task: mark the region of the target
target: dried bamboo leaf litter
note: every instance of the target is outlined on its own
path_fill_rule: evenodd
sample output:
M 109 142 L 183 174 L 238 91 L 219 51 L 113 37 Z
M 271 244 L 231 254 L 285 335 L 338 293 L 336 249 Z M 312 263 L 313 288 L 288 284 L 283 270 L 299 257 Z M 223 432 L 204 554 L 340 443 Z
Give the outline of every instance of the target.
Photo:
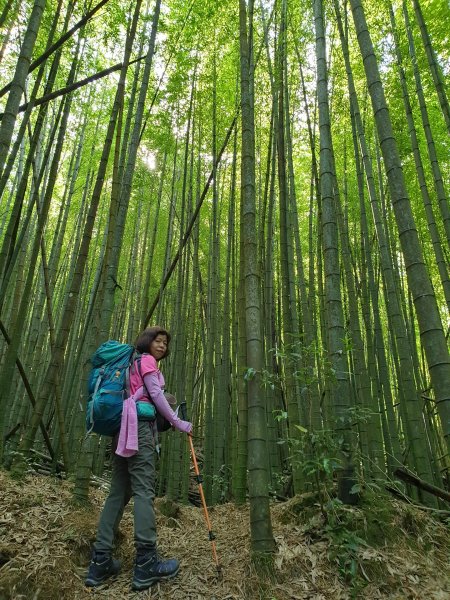
M 278 546 L 275 562 L 275 581 L 260 581 L 251 564 L 248 508 L 227 504 L 211 508 L 210 514 L 216 536 L 217 550 L 223 571 L 220 580 L 217 575 L 201 507 L 182 506 L 175 517 L 164 517 L 158 508 L 163 500 L 156 500 L 160 554 L 179 557 L 181 564 L 180 574 L 171 581 L 157 585 L 145 592 L 132 592 L 130 587 L 134 557 L 132 508 L 127 506 L 120 529 L 116 555 L 124 562 L 119 577 L 94 590 L 86 590 L 83 583 L 99 515 L 105 496 L 105 490 L 95 489 L 91 491 L 91 506 L 83 509 L 72 505 L 72 484 L 42 475 L 30 474 L 21 482 L 13 481 L 7 473 L 0 472 L 0 600 L 28 599 L 69 600 L 93 598 L 119 599 L 148 598 L 178 600 L 335 600 L 355 598 L 406 600 L 449 600 L 450 591 L 448 527 L 420 511 L 413 511 L 408 507 L 411 523 L 405 517 L 405 507 L 393 501 L 395 523 L 390 524 L 403 534 L 394 543 L 379 547 L 361 547 L 358 551 L 358 565 L 365 582 L 364 589 L 352 595 L 352 588 L 340 575 L 336 560 L 330 559 L 329 542 L 315 531 L 313 519 L 306 526 L 294 518 L 297 499 L 273 506 L 272 512 L 274 533 Z

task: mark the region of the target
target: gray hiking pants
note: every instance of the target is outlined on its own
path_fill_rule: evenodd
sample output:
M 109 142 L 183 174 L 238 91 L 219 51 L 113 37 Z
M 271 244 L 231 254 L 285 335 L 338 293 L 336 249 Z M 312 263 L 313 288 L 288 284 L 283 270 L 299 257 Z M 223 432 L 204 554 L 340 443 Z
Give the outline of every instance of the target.
M 134 532 L 136 551 L 144 551 L 154 548 L 156 544 L 156 525 L 153 501 L 155 494 L 155 440 L 151 423 L 144 421 L 138 421 L 138 452 L 133 456 L 126 458 L 113 454 L 113 467 L 110 491 L 105 503 L 100 519 L 94 549 L 98 552 L 112 553 L 114 539 L 125 507 L 132 496 L 134 500 Z M 117 444 L 117 437 L 113 441 L 113 453 Z

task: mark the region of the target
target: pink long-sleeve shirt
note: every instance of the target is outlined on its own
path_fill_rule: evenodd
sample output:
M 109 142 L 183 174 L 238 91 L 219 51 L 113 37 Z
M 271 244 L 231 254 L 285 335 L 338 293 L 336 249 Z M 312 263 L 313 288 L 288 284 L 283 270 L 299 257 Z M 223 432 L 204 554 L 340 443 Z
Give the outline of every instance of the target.
M 141 387 L 143 382 L 145 383 L 144 392 L 144 397 L 153 403 L 160 414 L 170 422 L 173 427 L 185 433 L 191 433 L 192 429 L 192 424 L 179 418 L 177 414 L 172 409 L 163 392 L 165 385 L 164 377 L 158 368 L 156 360 L 151 354 L 145 354 L 141 356 L 140 373 L 135 361 L 134 367 L 130 373 L 130 388 L 131 394 L 135 393 Z

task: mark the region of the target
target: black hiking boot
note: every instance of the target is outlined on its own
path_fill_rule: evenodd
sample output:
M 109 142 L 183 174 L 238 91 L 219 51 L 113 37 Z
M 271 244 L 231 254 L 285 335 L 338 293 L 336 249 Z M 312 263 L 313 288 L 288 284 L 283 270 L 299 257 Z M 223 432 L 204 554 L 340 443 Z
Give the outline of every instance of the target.
M 173 578 L 178 573 L 180 564 L 177 559 L 162 560 L 154 549 L 145 553 L 138 553 L 135 564 L 134 575 L 132 583 L 132 589 L 140 591 L 148 588 L 155 583 L 161 580 Z
M 94 550 L 85 583 L 86 587 L 95 587 L 100 585 L 107 579 L 119 573 L 121 566 L 121 562 L 111 557 L 111 555 L 107 553 L 95 552 Z

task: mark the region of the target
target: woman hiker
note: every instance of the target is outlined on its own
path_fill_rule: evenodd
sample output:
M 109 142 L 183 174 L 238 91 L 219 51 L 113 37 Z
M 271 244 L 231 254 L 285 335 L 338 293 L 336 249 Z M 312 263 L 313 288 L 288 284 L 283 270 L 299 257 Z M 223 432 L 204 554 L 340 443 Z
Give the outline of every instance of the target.
M 155 326 L 144 330 L 137 339 L 135 345 L 137 352 L 142 354 L 130 368 L 130 398 L 124 401 L 120 432 L 113 439 L 113 467 L 110 491 L 103 508 L 101 515 L 85 585 L 93 588 L 119 572 L 121 565 L 120 561 L 112 557 L 114 539 L 125 507 L 132 495 L 134 499 L 134 532 L 136 556 L 132 586 L 133 590 L 143 590 L 160 580 L 174 577 L 178 572 L 180 562 L 176 559 L 164 560 L 158 555 L 156 545 L 156 525 L 153 501 L 155 494 L 155 457 L 156 453 L 155 424 L 146 417 L 146 404 L 153 403 L 157 412 L 170 422 L 172 426 L 184 433 L 191 434 L 192 424 L 179 418 L 170 406 L 163 392 L 164 380 L 157 363 L 168 355 L 171 336 L 165 329 Z M 135 407 L 138 400 L 138 407 L 143 407 L 143 417 Z

